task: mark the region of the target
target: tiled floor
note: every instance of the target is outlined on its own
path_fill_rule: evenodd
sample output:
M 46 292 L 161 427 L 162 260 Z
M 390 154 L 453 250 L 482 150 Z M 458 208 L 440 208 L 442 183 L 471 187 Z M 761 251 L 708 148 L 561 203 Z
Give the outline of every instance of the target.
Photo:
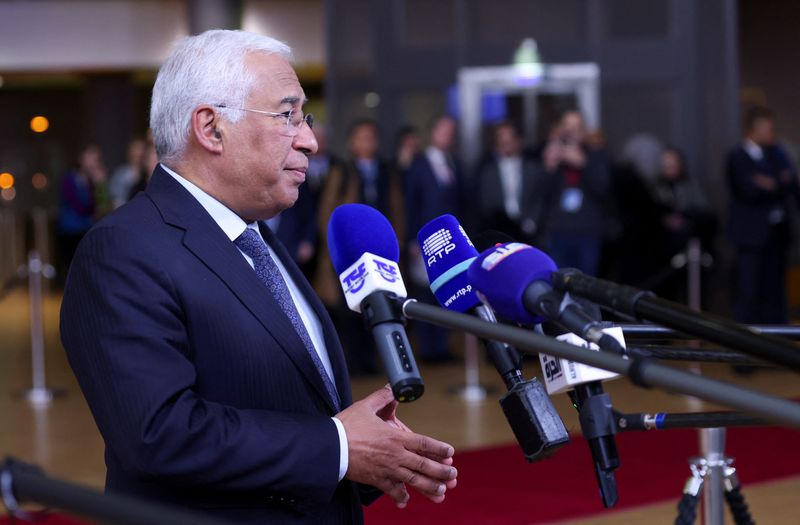
M 102 488 L 104 473 L 101 439 L 66 361 L 58 339 L 58 318 L 59 296 L 53 295 L 46 297 L 44 315 L 48 385 L 63 389 L 65 394 L 46 408 L 36 409 L 18 397 L 19 392 L 30 386 L 29 315 L 27 297 L 19 290 L 0 300 L 0 454 L 13 456 L 39 465 L 52 475 Z M 400 409 L 399 416 L 414 430 L 448 441 L 460 449 L 513 442 L 514 438 L 497 403 L 503 385 L 494 370 L 481 360 L 481 380 L 495 391 L 483 402 L 467 403 L 449 391 L 464 380 L 463 364 L 422 368 L 428 391 L 422 399 Z M 746 496 L 758 524 L 781 524 L 800 523 L 800 478 L 789 478 L 747 488 Z M 657 390 L 639 390 L 624 379 L 607 383 L 606 390 L 610 393 L 616 407 L 626 412 L 681 411 L 701 409 L 705 406 L 685 397 L 670 395 Z M 726 366 L 704 367 L 704 373 L 782 396 L 800 397 L 800 382 L 797 375 L 786 372 L 764 371 L 744 379 L 732 375 Z M 602 524 L 673 523 L 676 503 L 672 500 L 638 509 L 605 513 L 595 518 L 568 522 L 572 524 L 598 525 Z M 554 396 L 554 401 L 568 428 L 578 430 L 578 421 L 566 395 Z M 353 390 L 357 399 L 384 385 L 385 379 L 354 379 Z M 528 374 L 536 374 L 536 363 L 528 365 Z M 787 454 L 800 453 L 790 449 Z

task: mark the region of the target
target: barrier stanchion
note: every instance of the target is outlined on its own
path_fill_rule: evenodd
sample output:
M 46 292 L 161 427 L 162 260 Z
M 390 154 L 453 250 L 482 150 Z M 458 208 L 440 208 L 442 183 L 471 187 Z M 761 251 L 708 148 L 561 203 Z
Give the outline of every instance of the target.
M 470 334 L 465 334 L 464 338 L 465 360 L 465 384 L 456 386 L 450 388 L 451 392 L 454 392 L 467 402 L 479 402 L 485 399 L 492 389 L 480 384 L 480 367 L 478 341 L 474 335 Z
M 30 321 L 32 385 L 30 389 L 26 390 L 23 395 L 32 405 L 41 407 L 49 405 L 57 392 L 46 387 L 46 365 L 43 320 L 42 282 L 44 277 L 48 278 L 53 276 L 53 270 L 51 266 L 43 264 L 38 252 L 34 249 L 29 255 L 27 269 L 29 288 Z

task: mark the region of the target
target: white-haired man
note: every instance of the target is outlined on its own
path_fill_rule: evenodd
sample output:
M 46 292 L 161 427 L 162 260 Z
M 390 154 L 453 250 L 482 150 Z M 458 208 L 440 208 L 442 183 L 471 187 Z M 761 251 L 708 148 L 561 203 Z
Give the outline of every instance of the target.
M 183 41 L 161 68 L 152 93 L 151 126 L 160 162 L 145 192 L 100 223 L 85 237 L 71 269 L 61 311 L 62 338 L 68 357 L 106 443 L 107 489 L 202 509 L 241 523 L 361 523 L 361 505 L 374 499 L 380 489 L 404 507 L 409 485 L 437 503 L 456 482 L 452 446 L 412 432 L 397 419 L 391 392 L 385 388 L 353 404 L 342 351 L 329 317 L 294 263 L 263 222 L 293 204 L 304 181 L 308 155 L 317 149 L 310 115 L 303 115 L 304 93 L 288 60 L 289 48 L 273 39 L 238 31 L 210 31 Z

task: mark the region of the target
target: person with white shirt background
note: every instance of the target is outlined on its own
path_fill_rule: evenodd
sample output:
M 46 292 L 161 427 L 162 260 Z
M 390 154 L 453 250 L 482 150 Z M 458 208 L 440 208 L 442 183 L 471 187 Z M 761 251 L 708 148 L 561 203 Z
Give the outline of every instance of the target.
M 479 164 L 475 176 L 477 187 L 475 198 L 481 227 L 505 232 L 521 242 L 537 244 L 544 204 L 543 185 L 547 176 L 539 162 L 531 156 L 524 154 L 521 135 L 513 123 L 505 121 L 494 126 L 493 133 L 493 149 Z
M 743 140 L 729 153 L 727 165 L 727 180 L 730 191 L 730 198 L 727 236 L 737 248 L 737 277 L 733 308 L 734 318 L 739 322 L 759 324 L 783 324 L 788 322 L 786 291 L 786 275 L 788 251 L 791 242 L 790 221 L 791 200 L 800 197 L 800 189 L 795 168 L 786 152 L 777 142 L 774 114 L 766 108 L 754 107 L 745 115 Z

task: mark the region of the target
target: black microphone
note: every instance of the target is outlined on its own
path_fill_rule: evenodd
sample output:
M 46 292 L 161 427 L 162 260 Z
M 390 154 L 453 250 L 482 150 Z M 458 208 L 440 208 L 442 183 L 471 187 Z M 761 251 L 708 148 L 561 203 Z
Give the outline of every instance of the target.
M 718 316 L 692 310 L 683 305 L 657 297 L 653 293 L 585 275 L 578 270 L 568 269 L 557 270 L 553 267 L 552 282 L 556 288 L 588 299 L 613 310 L 642 319 L 646 319 L 754 356 L 795 370 L 800 372 L 800 353 L 795 345 L 785 340 L 765 334 L 757 334 L 752 329 Z
M 575 331 L 589 341 L 593 340 L 615 353 L 620 353 L 622 347 L 617 340 L 603 332 L 599 319 L 595 319 L 563 294 L 553 290 L 546 280 L 555 268 L 555 263 L 545 254 L 539 250 L 521 243 L 506 243 L 484 251 L 468 268 L 469 281 L 498 314 L 518 323 L 530 325 L 549 319 L 568 331 Z M 541 361 L 549 394 L 568 390 L 571 399 L 578 412 L 582 431 L 590 447 L 596 476 L 604 507 L 613 507 L 618 499 L 615 472 L 620 463 L 614 436 L 617 429 L 610 397 L 603 391 L 601 380 L 618 376 L 589 366 L 540 354 Z M 578 338 L 566 341 L 588 347 L 586 342 Z
M 516 349 L 502 342 L 482 339 L 490 358 L 506 384 L 508 392 L 499 402 L 528 462 L 549 457 L 569 440 L 568 432 L 541 383 L 535 378 L 525 382 L 520 366 L 521 359 Z M 480 303 L 472 288 L 466 281 L 466 269 L 478 254 L 464 230 L 453 215 L 443 215 L 426 224 L 419 232 L 418 239 L 428 275 L 432 291 L 440 304 L 449 310 L 475 315 L 486 321 L 495 323 L 496 319 L 491 309 Z
M 348 306 L 351 310 L 362 313 L 367 327 L 372 333 L 378 351 L 387 373 L 395 399 L 401 402 L 412 402 L 424 394 L 424 386 L 404 326 L 405 320 L 396 297 L 406 297 L 407 293 L 398 267 L 399 249 L 397 238 L 388 219 L 375 209 L 361 204 L 346 204 L 335 208 L 328 223 L 328 241 L 331 260 L 339 276 Z

